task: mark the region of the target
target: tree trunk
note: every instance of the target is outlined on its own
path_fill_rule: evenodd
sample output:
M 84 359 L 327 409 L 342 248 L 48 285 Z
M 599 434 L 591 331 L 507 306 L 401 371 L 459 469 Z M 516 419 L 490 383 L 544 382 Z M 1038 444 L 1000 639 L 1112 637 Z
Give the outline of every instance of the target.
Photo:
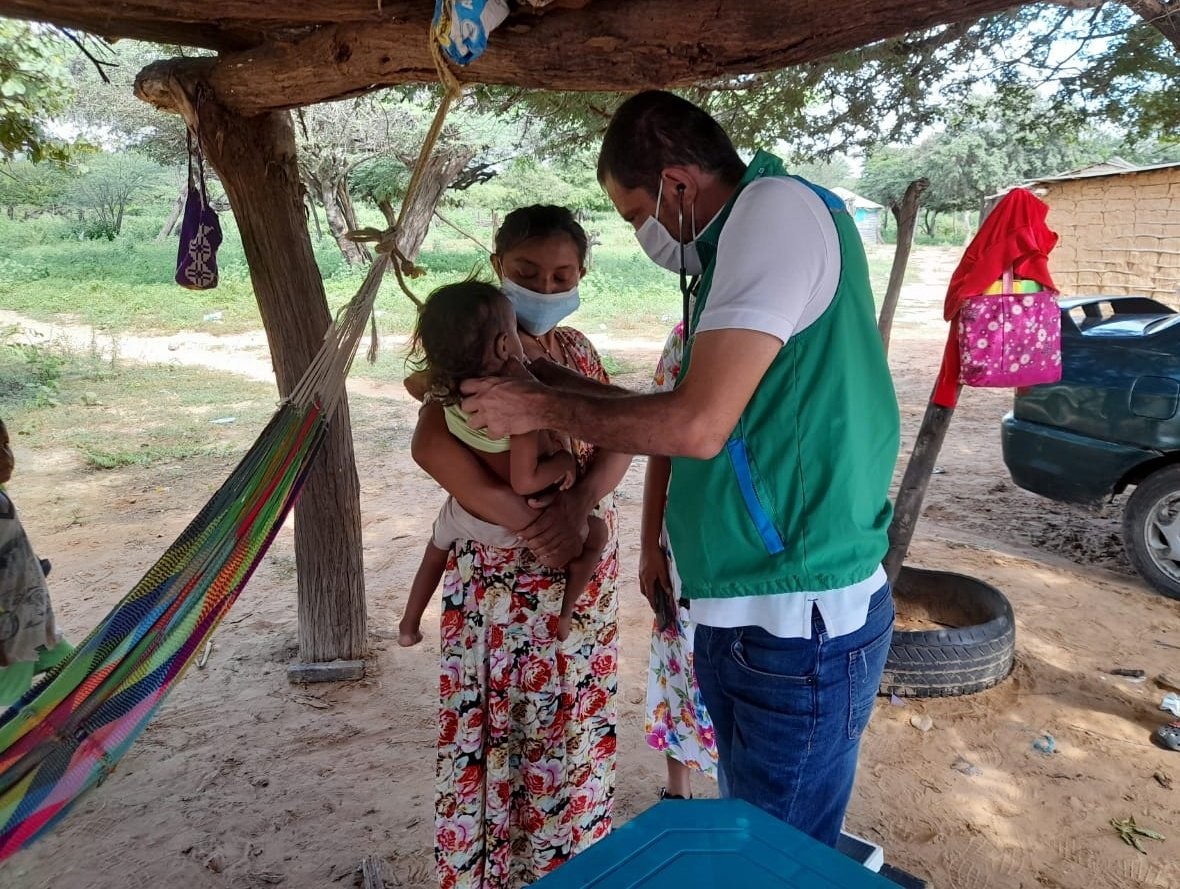
M 323 234 L 318 215 L 314 202 L 305 194 L 304 206 L 306 215 L 310 217 L 315 226 L 317 240 L 322 238 Z
M 428 160 L 417 192 L 411 205 L 405 209 L 398 238 L 398 247 L 406 258 L 412 261 L 416 258 L 426 237 L 435 210 L 445 190 L 462 172 L 474 155 L 474 151 L 466 147 L 458 147 L 449 152 L 433 154 Z
M 173 234 L 174 230 L 182 212 L 188 192 L 188 183 L 186 182 L 181 188 L 168 217 L 154 240 L 160 244 Z
M 1177 53 L 1180 54 L 1180 2 L 1176 0 L 1121 0 L 1122 4 L 1139 15 L 1146 22 L 1162 34 L 1174 47 Z
M 898 223 L 898 231 L 893 262 L 885 296 L 883 301 L 878 324 L 879 330 L 886 352 L 888 352 L 893 320 L 911 250 L 920 196 L 929 185 L 929 180 L 922 178 L 910 183 L 900 203 L 890 208 Z
M 282 396 L 287 396 L 320 348 L 331 319 L 301 203 L 303 196 L 296 166 L 294 133 L 288 113 L 270 113 L 249 119 L 211 113 L 211 101 L 201 104 L 202 117 L 217 117 L 212 126 L 203 121 L 202 140 L 206 155 L 222 180 L 237 219 Z M 295 508 L 295 542 L 297 567 L 300 657 L 307 662 L 362 658 L 367 648 L 359 495 L 347 402 L 331 422 L 327 441 Z
M 936 221 L 938 212 L 930 208 L 926 208 L 923 212 L 923 226 L 928 237 L 934 238 L 936 230 Z
M 296 161 L 294 133 L 289 113 L 275 112 L 244 118 L 229 112 L 215 100 L 207 98 L 200 105 L 200 134 L 206 158 L 219 174 L 237 222 L 271 352 L 280 394 L 288 395 L 318 351 L 331 318 L 312 250 Z M 360 659 L 366 654 L 367 642 L 358 479 L 355 466 L 347 401 L 343 401 L 331 421 L 324 447 L 309 475 L 295 509 L 295 524 L 300 658 L 307 662 Z M 168 72 L 160 78 L 139 76 L 136 94 L 166 109 L 193 113 L 191 84 L 183 88 Z
M 344 234 L 353 229 L 337 199 L 338 191 L 336 183 L 317 181 L 320 199 L 324 209 L 328 228 L 337 242 L 342 254 L 349 265 L 362 264 L 370 258 L 367 251 L 359 244 L 347 239 Z
M 392 227 L 396 224 L 397 216 L 397 211 L 388 198 L 381 198 L 377 203 L 378 208 L 382 213 L 385 218 L 388 227 Z
M 121 234 L 121 228 L 125 207 L 121 204 L 117 209 L 114 220 L 113 228 L 116 235 Z

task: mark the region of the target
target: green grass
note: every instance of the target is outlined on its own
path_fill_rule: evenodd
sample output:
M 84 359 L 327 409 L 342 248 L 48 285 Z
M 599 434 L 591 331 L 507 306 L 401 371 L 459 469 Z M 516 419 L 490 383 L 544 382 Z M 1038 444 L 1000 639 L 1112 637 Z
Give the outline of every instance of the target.
M 124 234 L 114 241 L 79 241 L 68 219 L 44 217 L 22 222 L 0 218 L 0 305 L 38 320 L 91 325 L 105 331 L 170 335 L 183 329 L 228 334 L 258 329 L 262 326 L 241 244 L 231 213 L 221 214 L 226 239 L 219 252 L 220 284 L 214 291 L 190 291 L 173 284 L 177 240 L 154 241 L 165 208 L 129 218 Z M 586 332 L 661 338 L 680 316 L 681 300 L 677 276 L 654 265 L 641 252 L 630 227 L 612 213 L 595 213 L 584 224 L 596 239 L 589 270 L 581 285 L 582 305 L 569 322 Z M 420 298 L 441 284 L 475 273 L 491 278 L 487 256 L 470 240 L 436 220 L 417 260 L 427 274 L 408 283 Z M 314 235 L 313 247 L 333 313 L 355 294 L 366 270 L 348 267 L 331 237 Z M 413 306 L 389 275 L 375 305 L 382 334 L 407 334 L 415 318 Z M 448 207 L 445 214 L 483 243 L 491 242 L 490 215 L 476 209 Z M 869 249 L 870 275 L 878 303 L 884 294 L 893 249 L 890 244 Z M 384 362 L 364 375 L 383 379 L 401 379 L 401 355 L 396 362 Z M 377 213 L 362 212 L 361 224 L 381 225 Z
M 169 365 L 118 364 L 54 347 L 22 347 L 0 346 L 0 409 L 11 434 L 42 447 L 73 450 L 83 465 L 96 471 L 179 462 L 196 457 L 222 457 L 244 451 L 276 408 L 274 387 L 202 369 Z

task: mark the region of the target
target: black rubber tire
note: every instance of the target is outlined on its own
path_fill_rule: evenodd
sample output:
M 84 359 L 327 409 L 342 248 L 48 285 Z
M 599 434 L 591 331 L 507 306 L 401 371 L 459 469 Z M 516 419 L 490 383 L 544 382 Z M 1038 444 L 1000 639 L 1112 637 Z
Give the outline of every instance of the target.
M 894 586 L 895 601 L 902 614 L 919 615 L 948 628 L 916 631 L 895 630 L 880 688 L 880 694 L 904 697 L 939 697 L 972 694 L 995 686 L 1011 673 L 1015 658 L 1015 627 L 1013 610 L 1009 601 L 998 589 L 980 580 L 955 573 L 903 567 Z
M 1140 575 L 1153 589 L 1170 598 L 1180 599 L 1180 581 L 1164 572 L 1152 558 L 1147 540 L 1147 518 L 1161 499 L 1180 493 L 1180 466 L 1168 466 L 1153 473 L 1136 486 L 1125 507 L 1123 517 L 1123 536 L 1124 548 L 1131 564 Z

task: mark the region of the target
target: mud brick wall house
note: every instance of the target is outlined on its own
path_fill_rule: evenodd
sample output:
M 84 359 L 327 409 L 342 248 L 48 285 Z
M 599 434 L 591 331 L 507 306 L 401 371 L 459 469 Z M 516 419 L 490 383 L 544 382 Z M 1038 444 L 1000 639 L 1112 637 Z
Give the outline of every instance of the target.
M 1116 157 L 1107 162 L 1025 183 L 1050 206 L 1048 223 L 1061 237 L 1050 258 L 1055 281 L 1064 295 L 1108 294 L 1113 295 L 1133 294 L 1150 296 L 1180 310 L 1180 163 L 1135 167 Z

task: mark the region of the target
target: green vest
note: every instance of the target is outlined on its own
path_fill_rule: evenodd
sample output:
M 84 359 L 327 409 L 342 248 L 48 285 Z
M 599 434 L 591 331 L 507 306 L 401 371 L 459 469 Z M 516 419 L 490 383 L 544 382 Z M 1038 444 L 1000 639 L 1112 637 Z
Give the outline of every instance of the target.
M 712 459 L 673 458 L 665 522 L 686 597 L 716 598 L 837 589 L 863 581 L 876 570 L 888 548 L 887 530 L 893 510 L 887 496 L 899 447 L 899 413 L 887 361 L 878 330 L 863 244 L 843 201 L 829 192 L 794 176 L 820 196 L 831 213 L 839 236 L 842 269 L 834 301 L 814 323 L 790 337 L 766 372 L 722 452 Z M 720 234 L 743 188 L 757 177 L 787 175 L 780 159 L 759 151 L 720 217 L 696 242 L 704 269 L 690 327 L 694 332 L 709 298 Z M 688 337 L 681 374 L 690 366 L 693 337 Z

